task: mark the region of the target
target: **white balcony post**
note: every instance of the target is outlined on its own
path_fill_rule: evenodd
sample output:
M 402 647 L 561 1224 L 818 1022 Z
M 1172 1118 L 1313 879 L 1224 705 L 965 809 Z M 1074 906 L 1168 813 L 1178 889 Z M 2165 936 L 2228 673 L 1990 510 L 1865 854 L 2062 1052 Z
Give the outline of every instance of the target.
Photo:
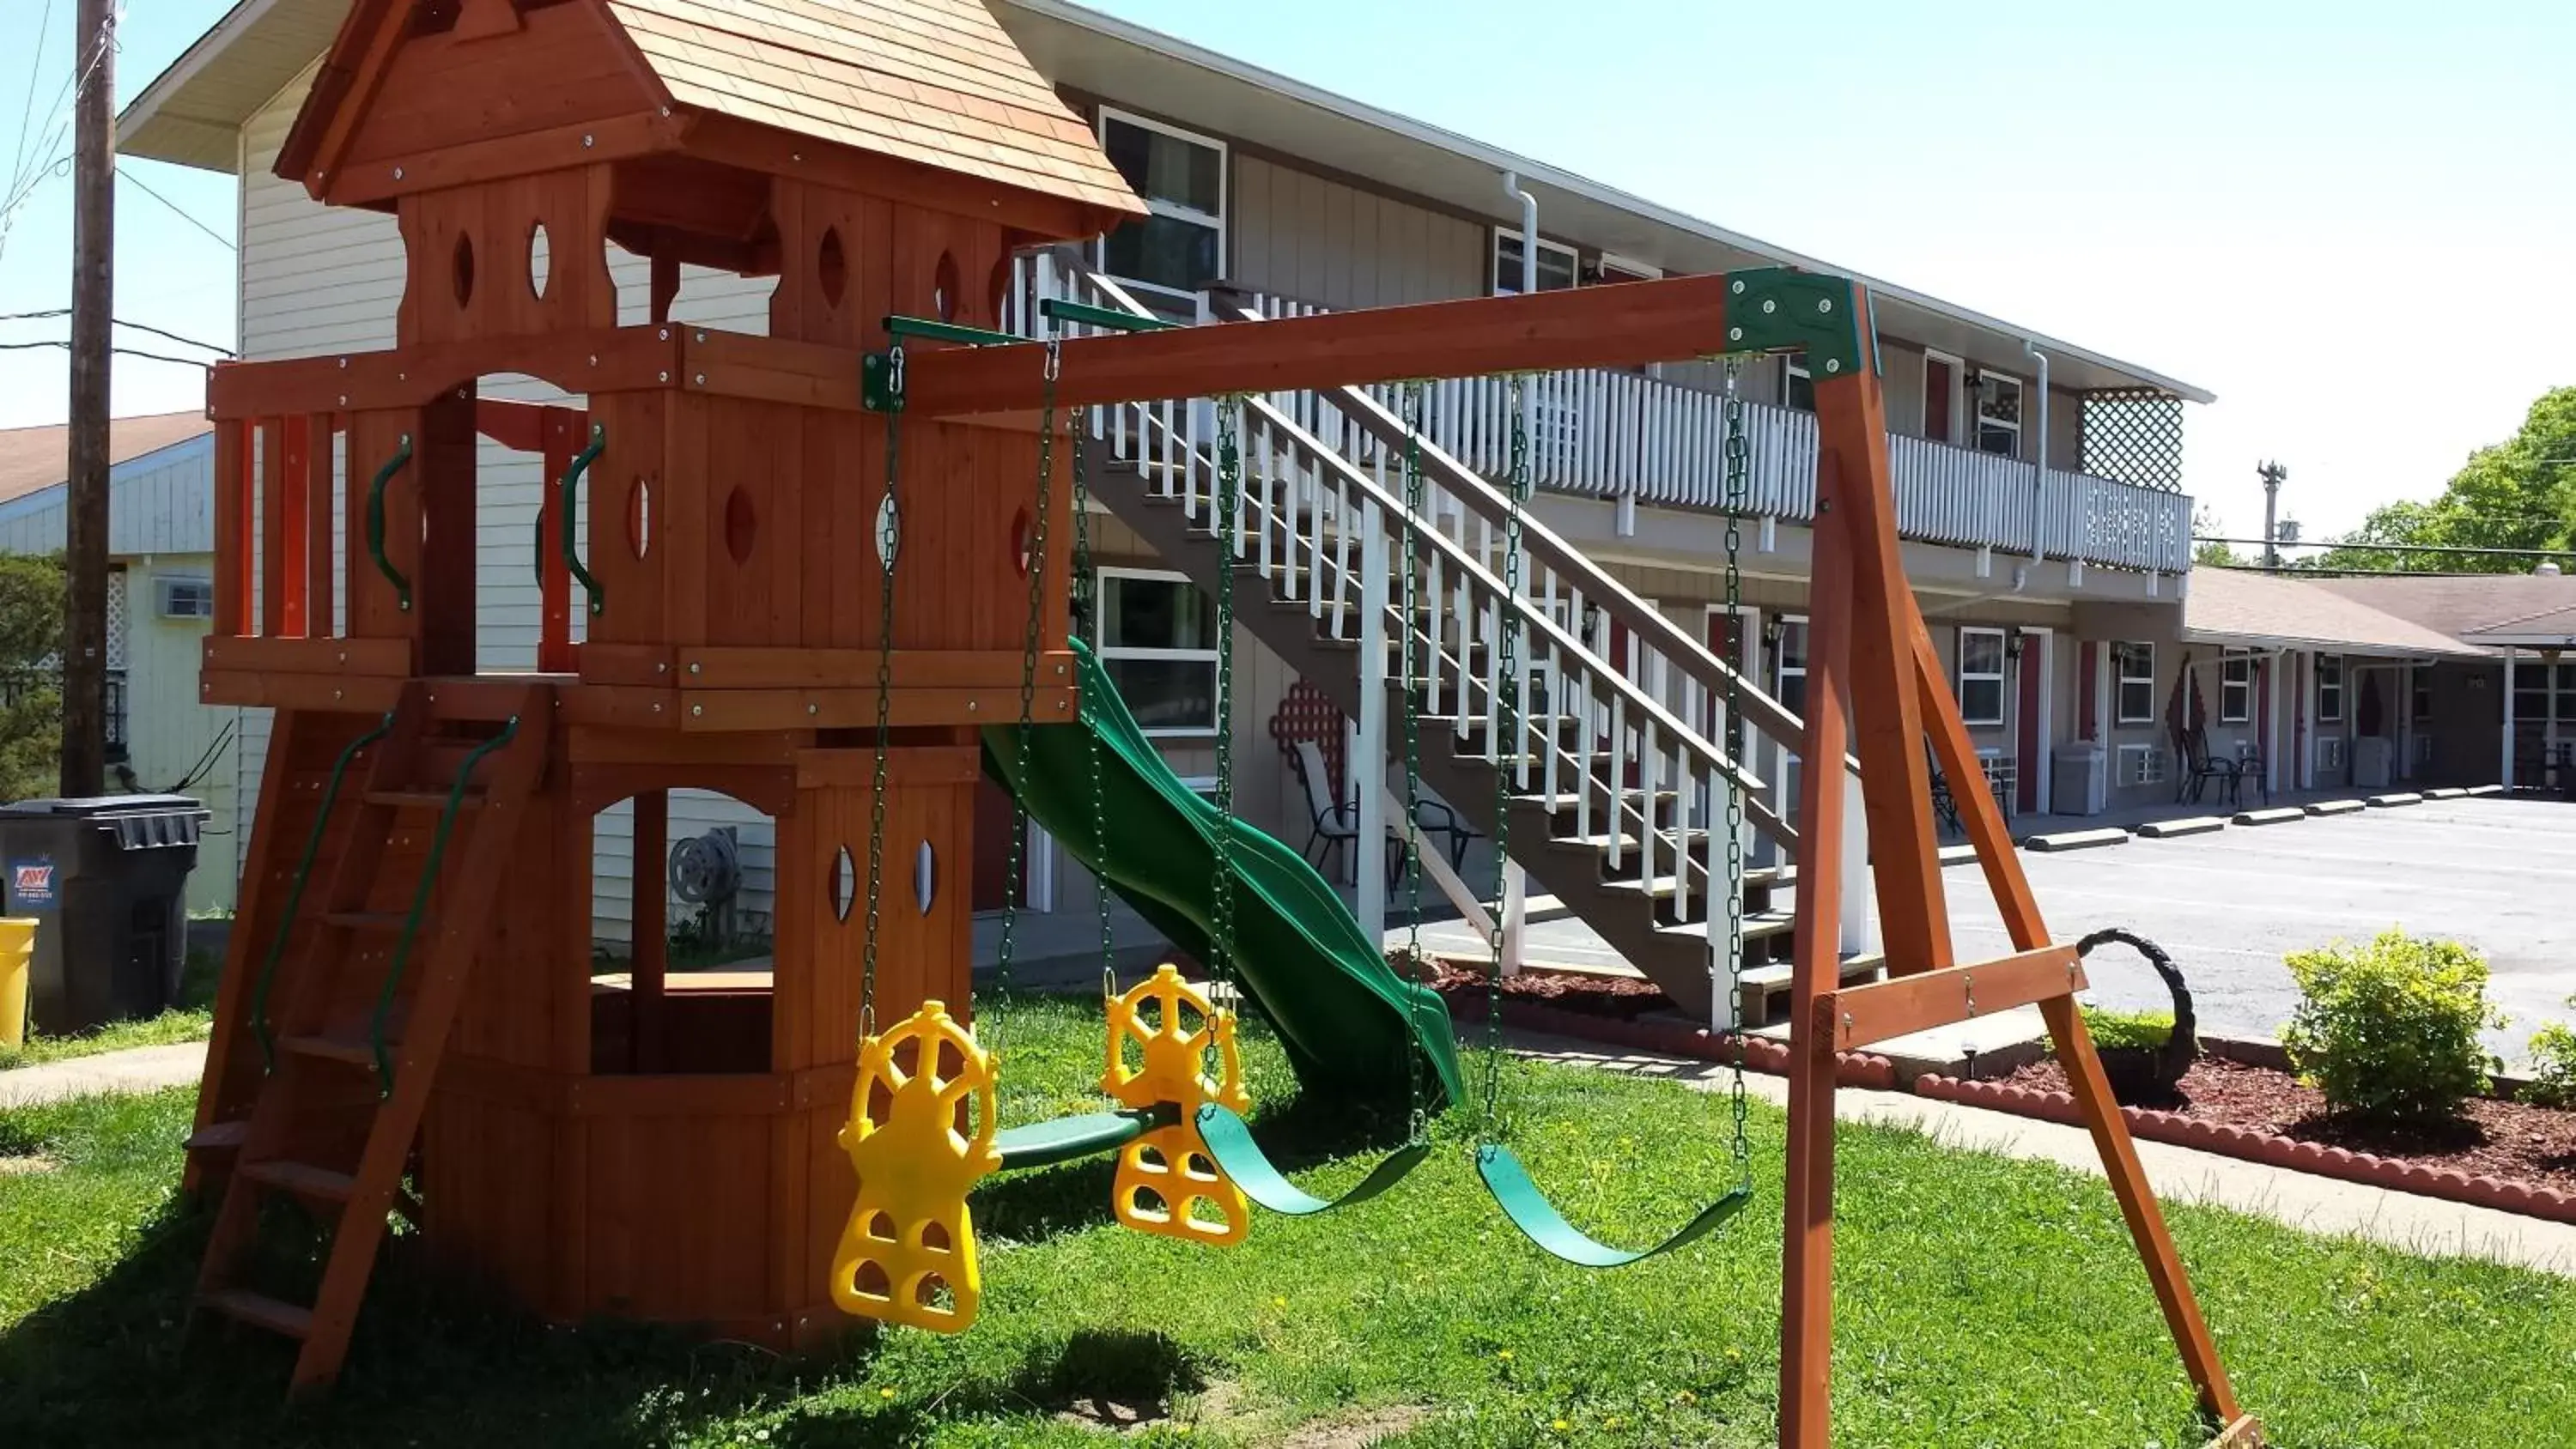
M 2518 650 L 2508 645 L 2504 658 L 2502 730 L 2501 735 L 2501 783 L 2508 792 L 2515 788 L 2515 673 Z
M 1868 834 L 1861 779 L 1848 771 L 1844 772 L 1844 838 L 1842 860 L 1840 944 L 1844 956 L 1877 950 L 1879 938 L 1873 875 L 1869 867 Z
M 1373 502 L 1362 511 L 1362 561 L 1359 716 L 1356 743 L 1347 765 L 1346 795 L 1356 799 L 1356 839 L 1352 853 L 1356 863 L 1357 916 L 1370 941 L 1383 940 L 1387 899 L 1385 818 L 1382 803 L 1386 755 L 1388 562 L 1383 514 Z

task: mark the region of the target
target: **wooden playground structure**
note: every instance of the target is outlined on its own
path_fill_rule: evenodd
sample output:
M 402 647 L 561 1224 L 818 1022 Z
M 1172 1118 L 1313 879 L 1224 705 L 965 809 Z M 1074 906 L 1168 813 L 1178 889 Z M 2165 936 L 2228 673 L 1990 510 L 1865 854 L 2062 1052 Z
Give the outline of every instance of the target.
M 1837 985 L 1841 779 L 1805 774 L 1786 1226 L 1781 1444 L 1827 1443 L 1835 1053 L 1981 1013 L 2039 1003 L 2203 1406 L 2231 1443 L 2253 1443 L 2074 1005 L 2083 971 L 2043 922 L 1990 798 L 1970 791 L 1963 817 L 2018 953 L 1979 964 L 1953 960 L 1922 747 L 1955 779 L 1977 763 L 1899 563 L 1869 294 L 1853 281 L 1780 269 L 1228 326 L 1026 343 L 997 334 L 1014 250 L 1095 236 L 1142 206 L 976 0 L 937 0 L 934 42 L 809 18 L 799 44 L 918 81 L 906 94 L 819 99 L 761 47 L 607 0 L 358 0 L 278 162 L 323 202 L 394 213 L 408 264 L 390 350 L 217 368 L 208 396 L 218 426 L 216 619 L 204 653 L 203 698 L 277 710 L 190 1155 L 191 1182 L 220 1198 L 199 1304 L 300 1340 L 298 1387 L 337 1374 L 389 1212 L 411 1215 L 432 1255 L 558 1321 L 605 1313 L 684 1323 L 783 1347 L 821 1343 L 858 1313 L 956 1327 L 974 1311 L 964 1192 L 981 1170 L 1113 1147 L 1131 1173 L 1200 1168 L 1197 1107 L 1229 1096 L 1174 1055 L 1127 1082 L 1125 1122 L 1014 1150 L 991 1143 L 990 1070 L 972 1035 L 968 892 L 981 730 L 1019 716 L 1066 721 L 1084 709 L 1063 586 L 1072 464 L 1049 440 L 1059 413 L 1107 403 L 1798 350 L 1810 360 L 1822 441 L 1805 759 L 1859 758 L 1890 980 Z M 672 789 L 721 790 L 777 819 L 772 985 L 695 990 L 665 971 L 660 893 L 636 892 L 631 984 L 593 982 L 592 865 L 599 812 L 633 801 L 633 879 L 659 879 Z M 529 554 L 543 622 L 535 673 L 478 658 L 478 452 L 490 445 L 541 457 L 547 481 Z M 850 1283 L 851 1242 L 888 1179 L 957 1205 L 929 1240 L 907 1224 L 901 1254 L 967 1256 L 939 1304 Z M 764 337 L 671 323 L 683 263 L 778 279 Z M 254 1280 L 264 1199 L 285 1197 L 335 1225 L 306 1303 Z M 621 317 L 609 246 L 648 260 L 646 315 Z M 499 375 L 535 376 L 583 401 L 542 408 L 481 395 Z M 1168 995 L 1146 1034 L 1209 1018 Z M 979 57 L 972 82 L 920 58 L 940 49 Z M 975 1128 L 949 1130 L 960 1098 L 982 1092 Z

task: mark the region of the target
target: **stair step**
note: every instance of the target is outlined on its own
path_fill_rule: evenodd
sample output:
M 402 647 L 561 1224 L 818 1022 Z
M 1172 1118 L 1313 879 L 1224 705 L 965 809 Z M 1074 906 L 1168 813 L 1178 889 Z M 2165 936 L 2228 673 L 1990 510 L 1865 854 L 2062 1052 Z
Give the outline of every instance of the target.
M 313 1314 L 308 1308 L 283 1302 L 246 1289 L 226 1288 L 202 1294 L 198 1300 L 202 1306 L 238 1321 L 254 1325 L 286 1337 L 302 1340 L 310 1334 Z
M 1793 982 L 1794 966 L 1788 962 L 1776 962 L 1748 968 L 1740 975 L 1739 982 L 1748 993 L 1775 994 L 1789 989 Z M 1861 980 L 1875 979 L 1884 969 L 1884 956 L 1876 952 L 1865 952 L 1844 956 L 1839 970 L 1840 982 L 1847 984 Z
M 193 1132 L 183 1143 L 184 1149 L 190 1151 L 234 1151 L 239 1149 L 247 1138 L 250 1124 L 246 1118 L 231 1121 L 212 1123 Z
M 352 1175 L 314 1165 L 278 1159 L 243 1164 L 239 1170 L 241 1176 L 307 1199 L 346 1203 L 355 1194 L 356 1182 Z
M 450 793 L 444 789 L 434 790 L 369 790 L 364 795 L 365 803 L 398 809 L 445 811 Z M 486 801 L 485 793 L 478 789 L 469 789 L 459 800 L 460 809 L 480 808 Z
M 310 1034 L 283 1037 L 279 1044 L 285 1050 L 296 1055 L 360 1066 L 373 1069 L 377 1063 L 373 1045 L 366 1038 L 334 1035 Z M 396 1045 L 389 1041 L 387 1046 L 389 1054 Z
M 1786 911 L 1752 912 L 1743 918 L 1744 939 L 1749 942 L 1767 939 L 1793 931 L 1795 924 L 1794 913 Z M 1707 941 L 1713 931 L 1723 931 L 1723 922 L 1701 921 L 1671 924 L 1658 927 L 1658 935 L 1685 936 Z
M 399 932 L 409 918 L 405 912 L 352 911 L 325 913 L 322 918 L 326 925 L 357 931 L 390 934 Z

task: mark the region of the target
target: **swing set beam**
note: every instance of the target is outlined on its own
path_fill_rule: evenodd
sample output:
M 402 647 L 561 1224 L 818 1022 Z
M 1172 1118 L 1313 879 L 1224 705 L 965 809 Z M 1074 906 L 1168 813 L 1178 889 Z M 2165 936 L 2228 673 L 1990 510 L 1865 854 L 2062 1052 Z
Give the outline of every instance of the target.
M 1810 772 L 1802 782 L 1803 867 L 1798 874 L 1786 1180 L 1780 1438 L 1783 1449 L 1823 1449 L 1829 1442 L 1836 1051 L 2036 1002 L 2217 1444 L 2259 1445 L 2260 1424 L 2241 1410 L 2076 1004 L 2085 977 L 2070 948 L 2052 941 L 1994 800 L 1982 790 L 1960 796 L 1961 817 L 2016 954 L 1963 966 L 1952 947 L 1922 740 L 1951 779 L 1977 779 L 1975 753 L 1902 565 L 1895 523 L 1882 387 L 1867 292 L 1852 279 L 1767 268 L 1710 276 L 1061 342 L 1052 404 L 1067 407 L 1229 394 L 1310 390 L 1407 379 L 1650 364 L 1726 353 L 1803 351 L 1812 370 L 1820 441 L 1804 759 L 1858 758 L 1889 981 L 1842 990 L 1838 973 L 1843 804 L 1840 772 Z M 1037 408 L 1045 385 L 1035 343 L 912 352 L 903 405 L 915 415 L 998 419 Z

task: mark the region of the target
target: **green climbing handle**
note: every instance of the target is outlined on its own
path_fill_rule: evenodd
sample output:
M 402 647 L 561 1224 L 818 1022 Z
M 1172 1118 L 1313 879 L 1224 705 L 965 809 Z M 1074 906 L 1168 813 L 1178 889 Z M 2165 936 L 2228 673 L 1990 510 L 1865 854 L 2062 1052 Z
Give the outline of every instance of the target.
M 579 482 L 606 447 L 605 424 L 593 422 L 588 444 L 573 457 L 559 485 L 559 542 L 561 555 L 570 575 L 582 584 L 587 595 L 589 613 L 595 617 L 604 611 L 604 588 L 588 570 L 577 554 L 575 523 Z M 542 550 L 542 523 L 540 519 L 539 546 Z
M 255 987 L 250 1020 L 263 1054 L 265 1072 L 275 1071 L 274 1036 L 268 1018 L 268 1004 L 277 970 L 283 958 L 309 877 L 328 828 L 330 817 L 349 765 L 364 748 L 382 739 L 393 727 L 394 715 L 388 711 L 377 727 L 353 739 L 340 753 L 333 766 L 315 816 L 314 824 L 290 886 L 282 913 Z
M 366 508 L 366 534 L 368 549 L 378 570 L 397 590 L 399 608 L 406 613 L 412 608 L 410 581 L 392 564 L 386 553 L 385 491 L 393 476 L 408 464 L 413 456 L 413 439 L 408 432 L 400 436 L 397 450 L 375 473 L 368 492 Z
M 393 1087 L 393 1067 L 386 1039 L 386 1028 L 411 948 L 427 909 L 454 826 L 473 772 L 482 759 L 514 740 L 520 720 L 513 714 L 499 732 L 470 751 L 460 765 L 435 828 L 407 916 L 397 937 L 372 1019 L 370 1038 L 378 1073 L 380 1095 L 389 1098 Z

